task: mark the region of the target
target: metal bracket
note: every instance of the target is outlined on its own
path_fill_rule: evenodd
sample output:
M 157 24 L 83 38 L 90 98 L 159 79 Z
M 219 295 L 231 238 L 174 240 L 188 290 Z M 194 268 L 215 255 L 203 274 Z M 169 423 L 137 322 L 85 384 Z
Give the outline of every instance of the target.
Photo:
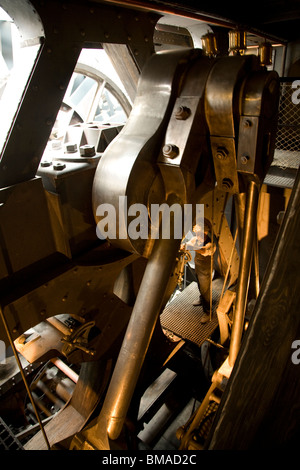
M 79 349 L 93 356 L 96 352 L 92 349 L 88 348 L 88 337 L 90 332 L 92 328 L 95 324 L 95 320 L 82 325 L 78 328 L 68 336 L 64 336 L 61 340 L 64 344 L 62 352 L 67 358 L 74 350 Z

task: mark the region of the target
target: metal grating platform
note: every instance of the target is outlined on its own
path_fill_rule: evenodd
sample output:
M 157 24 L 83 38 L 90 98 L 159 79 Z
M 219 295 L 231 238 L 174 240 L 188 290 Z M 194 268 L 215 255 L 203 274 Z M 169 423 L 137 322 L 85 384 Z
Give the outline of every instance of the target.
M 294 184 L 296 177 L 297 171 L 300 165 L 300 151 L 288 151 L 276 149 L 274 155 L 274 159 L 264 180 L 264 183 L 268 185 L 283 188 L 292 188 Z
M 23 450 L 23 447 L 19 441 L 14 435 L 10 429 L 6 424 L 0 416 L 0 451 L 3 450 Z
M 209 338 L 218 325 L 218 321 L 216 313 L 216 309 L 223 285 L 223 279 L 217 279 L 213 281 L 213 298 L 214 306 L 211 321 L 202 325 L 200 321 L 203 314 L 203 310 L 201 306 L 194 307 L 192 303 L 199 298 L 199 293 L 197 283 L 193 282 L 168 304 L 160 316 L 161 327 L 171 332 L 182 339 L 190 341 L 199 346 L 201 346 L 206 339 Z

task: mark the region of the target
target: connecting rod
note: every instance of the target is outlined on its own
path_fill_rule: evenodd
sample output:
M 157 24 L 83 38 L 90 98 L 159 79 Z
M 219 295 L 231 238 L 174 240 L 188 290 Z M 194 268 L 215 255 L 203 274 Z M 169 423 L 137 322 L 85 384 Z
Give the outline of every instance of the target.
M 110 383 L 97 425 L 94 430 L 94 438 L 103 442 L 103 432 L 107 433 L 108 438 L 115 440 L 120 435 L 126 416 L 138 379 L 162 304 L 163 299 L 170 277 L 171 272 L 175 264 L 176 256 L 179 248 L 180 240 L 174 239 L 157 239 L 155 243 L 146 267 L 133 310 Z
M 240 347 L 243 330 L 244 317 L 245 313 L 250 276 L 254 242 L 255 238 L 257 223 L 257 213 L 259 190 L 257 183 L 254 181 L 250 181 L 248 185 L 244 222 L 242 246 L 240 261 L 238 280 L 236 303 L 234 314 L 231 340 L 229 352 L 229 365 L 233 368 Z

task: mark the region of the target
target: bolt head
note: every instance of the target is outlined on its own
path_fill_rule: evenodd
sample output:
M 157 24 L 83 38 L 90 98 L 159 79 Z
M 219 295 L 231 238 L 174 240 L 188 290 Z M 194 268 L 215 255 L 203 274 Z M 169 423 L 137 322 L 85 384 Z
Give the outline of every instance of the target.
M 223 178 L 222 183 L 222 189 L 228 191 L 226 190 L 230 190 L 233 186 L 233 183 L 231 179 L 229 178 Z
M 244 165 L 248 163 L 249 159 L 249 156 L 244 155 L 240 157 L 242 158 L 240 159 L 242 164 Z
M 80 156 L 85 157 L 90 157 L 95 156 L 96 152 L 95 151 L 95 147 L 91 145 L 82 145 L 84 146 L 80 146 Z
M 177 146 L 172 144 L 165 144 L 163 148 L 163 154 L 164 156 L 172 159 L 178 156 L 179 152 L 179 150 Z
M 68 153 L 73 153 L 77 152 L 77 144 L 75 143 L 66 143 L 65 146 L 65 152 Z
M 54 139 L 51 143 L 51 146 L 53 150 L 58 150 L 62 148 L 62 144 L 60 140 L 56 139 L 55 141 Z
M 46 160 L 42 161 L 41 160 L 40 166 L 43 167 L 48 167 L 52 165 L 52 162 L 48 161 L 44 161 Z
M 65 167 L 66 169 L 66 165 L 63 163 L 57 162 L 53 164 L 53 169 L 57 171 L 62 171 Z
M 228 150 L 224 147 L 218 147 L 216 153 L 216 157 L 220 160 L 225 160 L 227 158 L 228 154 Z
M 185 120 L 190 116 L 191 112 L 191 110 L 187 107 L 183 106 L 179 106 L 176 111 L 175 114 L 175 118 L 178 120 Z

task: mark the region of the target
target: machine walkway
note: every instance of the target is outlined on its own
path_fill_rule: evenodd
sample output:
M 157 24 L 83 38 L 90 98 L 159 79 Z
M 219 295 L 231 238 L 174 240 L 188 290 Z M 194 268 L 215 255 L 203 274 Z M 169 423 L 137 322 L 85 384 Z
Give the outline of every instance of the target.
M 190 284 L 166 306 L 161 315 L 160 320 L 162 328 L 168 332 L 172 333 L 184 340 L 190 341 L 199 346 L 201 346 L 206 339 L 210 337 L 218 325 L 218 321 L 216 311 L 223 284 L 223 278 L 218 278 L 212 282 L 213 303 L 212 316 L 212 320 L 204 324 L 201 323 L 201 318 L 204 314 L 202 306 L 193 306 L 193 302 L 197 300 L 199 295 L 198 287 L 196 281 Z

